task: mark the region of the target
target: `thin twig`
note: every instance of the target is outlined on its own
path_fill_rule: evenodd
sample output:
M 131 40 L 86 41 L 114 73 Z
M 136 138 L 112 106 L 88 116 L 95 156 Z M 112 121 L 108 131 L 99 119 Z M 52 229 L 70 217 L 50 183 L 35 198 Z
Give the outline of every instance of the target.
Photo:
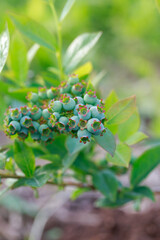
M 65 187 L 70 186 L 74 186 L 80 188 L 89 188 L 93 190 L 95 189 L 93 185 L 82 183 L 70 181 L 66 181 L 61 183 L 60 185 L 53 181 L 49 180 L 45 183 L 47 184 L 60 186 Z M 0 170 L 0 178 L 3 179 L 11 178 L 14 179 L 22 179 L 26 177 L 18 175 L 15 174 L 5 173 Z

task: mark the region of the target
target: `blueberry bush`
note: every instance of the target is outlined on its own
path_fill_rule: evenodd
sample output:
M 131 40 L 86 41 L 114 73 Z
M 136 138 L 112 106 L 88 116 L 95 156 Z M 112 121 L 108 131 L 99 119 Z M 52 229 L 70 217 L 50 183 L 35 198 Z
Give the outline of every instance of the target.
M 160 162 L 160 146 L 149 148 L 141 155 L 136 157 L 132 146 L 147 138 L 145 134 L 140 131 L 140 118 L 136 103 L 136 97 L 132 96 L 121 100 L 113 89 L 106 99 L 102 100 L 97 81 L 101 80 L 91 74 L 93 66 L 86 59 L 89 52 L 95 46 L 102 34 L 101 32 L 80 34 L 65 50 L 64 48 L 61 34 L 63 23 L 75 1 L 68 0 L 59 17 L 52 0 L 45 1 L 53 15 L 53 20 L 55 28 L 53 33 L 39 23 L 27 17 L 9 13 L 7 21 L 1 24 L 0 44 L 1 102 L 1 127 L 11 140 L 0 148 L 0 177 L 5 186 L 1 191 L 1 195 L 9 189 L 14 189 L 23 186 L 30 186 L 34 191 L 46 184 L 56 185 L 60 190 L 68 186 L 76 187 L 71 196 L 72 200 L 87 191 L 100 191 L 101 197 L 95 204 L 100 207 L 117 207 L 132 201 L 139 204 L 144 197 L 155 200 L 154 194 L 150 188 L 142 183 L 152 170 L 157 167 Z M 54 59 L 53 66 L 47 67 L 43 72 L 35 70 L 31 62 L 41 48 Z M 121 177 L 124 173 L 130 175 L 128 185 L 122 184 Z M 9 185 L 3 180 L 12 179 Z M 44 160 L 42 165 L 39 159 Z

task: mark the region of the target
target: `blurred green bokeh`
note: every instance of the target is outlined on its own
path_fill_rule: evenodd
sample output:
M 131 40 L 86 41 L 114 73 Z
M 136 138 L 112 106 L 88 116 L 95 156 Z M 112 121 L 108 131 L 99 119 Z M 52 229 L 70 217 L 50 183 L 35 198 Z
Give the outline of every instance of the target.
M 111 89 L 115 89 L 120 97 L 126 97 L 132 94 L 137 95 L 137 100 L 139 108 L 148 129 L 146 130 L 153 136 L 160 136 L 160 112 L 159 108 L 160 96 L 159 70 L 160 50 L 160 14 L 154 0 L 101 0 L 97 1 L 91 0 L 77 0 L 71 11 L 65 20 L 62 27 L 63 42 L 64 50 L 74 38 L 84 32 L 93 32 L 102 31 L 103 34 L 99 42 L 87 59 L 92 60 L 95 72 L 100 72 L 104 70 L 108 73 L 100 84 L 104 99 Z M 0 20 L 6 17 L 10 25 L 12 25 L 7 16 L 8 12 L 24 15 L 28 16 L 43 24 L 50 32 L 55 32 L 55 27 L 51 12 L 45 0 L 5 0 L 0 2 Z M 30 68 L 37 72 L 42 72 L 48 67 L 56 65 L 55 60 L 46 49 L 41 48 L 37 53 L 32 63 Z M 57 12 L 60 12 L 66 1 L 64 0 L 55 0 Z M 32 44 L 25 39 L 28 49 Z

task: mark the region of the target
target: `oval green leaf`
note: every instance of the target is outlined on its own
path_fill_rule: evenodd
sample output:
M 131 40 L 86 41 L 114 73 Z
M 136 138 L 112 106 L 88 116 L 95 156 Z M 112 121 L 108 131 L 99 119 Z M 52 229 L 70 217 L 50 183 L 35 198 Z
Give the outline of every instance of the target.
M 102 135 L 104 136 L 94 136 L 95 141 L 105 150 L 112 156 L 114 155 L 116 147 L 115 139 L 113 135 L 109 129 L 106 129 L 106 132 Z
M 19 30 L 19 31 L 34 42 L 38 43 L 38 44 L 47 48 L 53 51 L 54 49 L 55 51 L 55 43 L 54 36 L 49 32 L 41 25 L 35 21 L 27 17 L 23 16 L 18 16 L 14 14 L 10 14 L 11 19 L 15 25 Z
M 136 186 L 137 185 L 148 176 L 149 173 L 159 164 L 160 164 L 160 146 L 157 146 L 153 148 L 148 150 L 144 153 L 134 162 L 133 167 L 131 171 L 131 177 L 130 179 L 132 186 Z
M 31 148 L 29 147 L 24 143 L 16 140 L 14 144 L 14 159 L 16 163 L 21 170 L 25 175 L 27 177 L 32 177 L 34 173 L 35 169 L 35 158 Z

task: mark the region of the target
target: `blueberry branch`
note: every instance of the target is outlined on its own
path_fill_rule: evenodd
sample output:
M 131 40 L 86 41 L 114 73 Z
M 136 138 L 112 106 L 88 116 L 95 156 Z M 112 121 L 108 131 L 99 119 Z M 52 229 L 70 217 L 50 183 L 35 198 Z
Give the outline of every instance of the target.
M 74 186 L 80 188 L 89 188 L 93 190 L 95 189 L 93 185 L 81 183 L 70 181 L 63 181 L 65 182 L 61 182 L 60 186 L 65 187 L 70 186 Z M 0 171 L 0 178 L 3 179 L 11 178 L 14 179 L 21 179 L 25 178 L 24 176 L 16 175 L 17 174 L 12 174 L 7 172 L 7 173 L 1 170 Z M 55 182 L 50 180 L 46 182 L 46 184 L 55 185 L 56 185 L 58 186 L 57 182 Z

